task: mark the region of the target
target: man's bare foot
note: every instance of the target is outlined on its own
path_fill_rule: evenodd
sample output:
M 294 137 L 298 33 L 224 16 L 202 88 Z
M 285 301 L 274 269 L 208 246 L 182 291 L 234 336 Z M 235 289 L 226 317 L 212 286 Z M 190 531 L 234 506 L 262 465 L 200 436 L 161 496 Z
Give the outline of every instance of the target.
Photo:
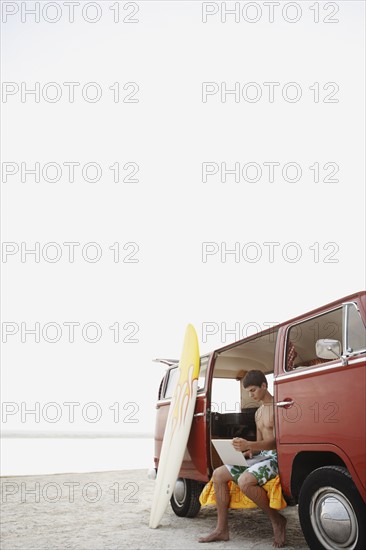
M 198 542 L 202 543 L 218 541 L 228 541 L 229 539 L 229 533 L 226 529 L 226 531 L 222 531 L 214 530 L 212 533 L 205 537 L 198 538 Z
M 282 548 L 285 544 L 285 533 L 286 525 L 287 521 L 285 517 L 278 513 L 278 517 L 274 520 L 272 522 L 274 537 L 273 547 L 278 548 Z

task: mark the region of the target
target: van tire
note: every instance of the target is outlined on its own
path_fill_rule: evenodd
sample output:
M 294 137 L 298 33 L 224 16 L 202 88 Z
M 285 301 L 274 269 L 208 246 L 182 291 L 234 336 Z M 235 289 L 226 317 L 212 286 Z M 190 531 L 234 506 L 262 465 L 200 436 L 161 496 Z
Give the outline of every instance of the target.
M 171 499 L 171 505 L 173 510 L 177 516 L 193 518 L 197 515 L 201 507 L 199 500 L 199 498 L 203 485 L 197 481 L 184 478 L 179 478 L 176 483 Z
M 364 519 L 366 507 L 347 469 L 339 466 L 326 466 L 314 470 L 305 480 L 301 488 L 299 496 L 299 518 L 304 536 L 311 550 L 360 550 L 366 548 L 366 532 Z

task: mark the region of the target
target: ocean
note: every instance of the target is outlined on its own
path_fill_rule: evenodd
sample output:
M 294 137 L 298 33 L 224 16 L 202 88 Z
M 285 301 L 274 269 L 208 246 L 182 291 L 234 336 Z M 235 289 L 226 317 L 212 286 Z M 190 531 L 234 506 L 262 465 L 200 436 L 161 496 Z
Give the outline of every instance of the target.
M 15 476 L 66 473 L 75 473 L 137 469 L 149 469 L 154 467 L 154 441 L 152 437 L 133 438 L 107 437 L 86 438 L 70 437 L 33 437 L 29 438 L 15 437 L 6 437 L 2 439 L 1 452 L 1 476 Z

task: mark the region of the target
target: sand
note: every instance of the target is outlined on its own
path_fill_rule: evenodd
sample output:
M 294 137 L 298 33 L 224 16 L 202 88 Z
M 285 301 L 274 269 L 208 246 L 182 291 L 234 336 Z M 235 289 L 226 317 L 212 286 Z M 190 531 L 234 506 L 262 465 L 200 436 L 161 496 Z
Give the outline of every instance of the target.
M 149 529 L 148 524 L 154 485 L 154 481 L 147 479 L 147 469 L 111 472 L 44 475 L 40 476 L 2 477 L 1 550 L 30 550 L 73 549 L 88 550 L 115 549 L 122 550 L 126 548 L 139 550 L 166 549 L 235 550 L 264 550 L 272 548 L 272 533 L 268 518 L 259 510 L 230 510 L 231 541 L 206 544 L 197 543 L 197 538 L 210 532 L 215 527 L 216 509 L 212 507 L 201 508 L 197 518 L 178 518 L 169 505 L 159 528 L 154 530 Z M 299 550 L 308 548 L 303 537 L 298 519 L 296 507 L 289 507 L 282 512 L 288 519 L 287 548 Z

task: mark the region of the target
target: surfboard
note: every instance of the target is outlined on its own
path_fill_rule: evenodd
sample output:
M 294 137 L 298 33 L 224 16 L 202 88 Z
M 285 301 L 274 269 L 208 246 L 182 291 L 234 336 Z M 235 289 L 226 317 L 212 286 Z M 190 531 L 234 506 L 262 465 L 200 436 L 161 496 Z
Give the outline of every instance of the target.
M 179 364 L 179 375 L 170 405 L 161 451 L 151 510 L 149 528 L 156 528 L 159 524 L 171 497 L 182 463 L 191 427 L 195 405 L 200 364 L 199 348 L 197 335 L 193 326 L 189 324 L 186 330 L 182 352 Z

